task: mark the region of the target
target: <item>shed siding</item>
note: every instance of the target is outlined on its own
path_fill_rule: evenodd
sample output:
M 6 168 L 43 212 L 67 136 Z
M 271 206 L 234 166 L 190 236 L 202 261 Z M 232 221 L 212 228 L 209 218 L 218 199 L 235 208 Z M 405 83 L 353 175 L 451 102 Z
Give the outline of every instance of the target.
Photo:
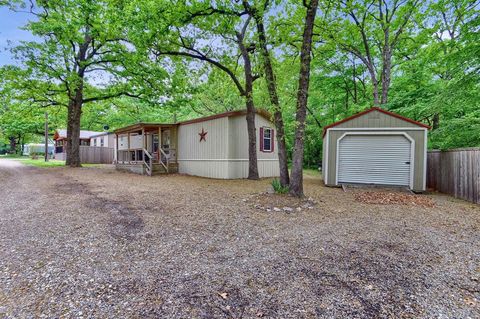
M 424 137 L 425 135 L 424 130 L 401 130 L 409 136 L 415 141 L 414 167 L 413 174 L 413 190 L 418 191 L 423 191 L 424 175 L 425 174 L 424 167 L 425 152 L 424 145 Z M 337 141 L 344 133 L 351 132 L 348 129 L 331 131 L 328 133 L 329 138 L 328 160 L 326 157 L 326 153 L 324 153 L 324 161 L 329 160 L 328 171 L 324 173 L 328 175 L 328 185 L 332 186 L 335 185 L 336 177 L 337 145 Z M 394 132 L 399 133 L 399 131 L 388 130 L 388 128 L 380 132 Z M 372 132 L 365 128 L 364 132 Z M 326 144 L 326 135 L 323 143 Z M 362 130 L 354 132 L 363 132 Z
M 425 130 L 417 125 L 378 111 L 373 111 L 337 125 L 333 128 L 329 129 L 328 134 L 325 134 L 323 141 L 323 155 L 322 166 L 323 176 L 329 186 L 334 186 L 336 182 L 337 148 L 337 140 L 345 133 L 354 131 L 348 130 L 354 128 L 356 133 L 365 132 L 376 132 L 405 133 L 415 141 L 415 148 L 413 174 L 413 190 L 418 191 L 425 191 L 424 182 L 425 174 L 424 161 L 426 156 L 425 141 Z M 405 128 L 405 130 L 399 130 L 394 128 Z
M 339 124 L 334 127 L 339 128 L 368 128 L 391 127 L 410 127 L 419 128 L 416 124 L 408 122 L 398 118 L 389 115 L 375 110 L 348 121 Z

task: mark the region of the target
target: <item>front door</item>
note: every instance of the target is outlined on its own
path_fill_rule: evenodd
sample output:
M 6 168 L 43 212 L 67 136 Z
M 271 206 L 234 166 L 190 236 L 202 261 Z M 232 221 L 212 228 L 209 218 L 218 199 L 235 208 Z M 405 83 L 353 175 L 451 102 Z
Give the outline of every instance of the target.
M 166 152 L 169 150 L 170 146 L 170 129 L 164 129 L 166 130 L 162 130 L 162 149 L 166 151 Z

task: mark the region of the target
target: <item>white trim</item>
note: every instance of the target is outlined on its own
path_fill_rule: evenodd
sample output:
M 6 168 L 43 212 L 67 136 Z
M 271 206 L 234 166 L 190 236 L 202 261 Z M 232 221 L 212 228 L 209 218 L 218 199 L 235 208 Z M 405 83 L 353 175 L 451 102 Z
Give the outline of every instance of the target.
M 427 157 L 428 139 L 428 130 L 425 130 L 424 135 L 424 148 L 423 152 L 424 156 L 423 175 L 423 191 L 427 190 L 426 189 L 426 185 L 427 161 Z
M 220 162 L 229 161 L 242 161 L 247 162 L 250 160 L 248 159 L 177 159 L 177 163 L 179 161 L 216 161 Z M 278 158 L 274 159 L 257 159 L 257 161 L 278 161 Z
M 427 128 L 419 127 L 384 127 L 364 128 L 358 128 L 338 127 L 333 127 L 335 128 L 331 128 L 327 129 L 327 134 L 329 130 L 338 131 L 377 131 L 381 130 L 386 131 L 410 130 L 428 130 Z
M 350 135 L 402 135 L 406 137 L 411 143 L 410 166 L 410 186 L 409 184 L 410 189 L 413 189 L 414 175 L 415 144 L 415 140 L 406 133 L 404 132 L 388 132 L 382 131 L 384 132 L 347 132 L 342 135 L 337 141 L 336 156 L 336 168 L 335 185 L 338 186 L 338 179 L 339 157 L 339 143 L 345 136 Z
M 324 178 L 324 182 L 327 186 L 328 184 L 328 172 L 329 154 L 329 130 L 331 129 L 327 129 L 326 136 L 326 155 L 324 156 L 325 160 L 325 172 L 322 172 Z

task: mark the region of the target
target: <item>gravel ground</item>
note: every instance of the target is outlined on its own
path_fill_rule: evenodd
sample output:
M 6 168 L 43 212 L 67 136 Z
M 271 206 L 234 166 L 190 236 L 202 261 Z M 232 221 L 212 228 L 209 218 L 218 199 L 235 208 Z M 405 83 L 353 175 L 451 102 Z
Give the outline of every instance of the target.
M 354 195 L 341 189 L 324 187 L 318 177 L 306 177 L 306 192 L 314 204 L 312 208 L 287 212 L 261 210 L 249 198 L 260 198 L 269 184 L 268 179 L 256 182 L 243 180 L 223 181 L 176 175 L 147 177 L 117 172 L 108 167 L 75 169 L 57 168 L 43 169 L 23 166 L 13 161 L 0 159 L 0 317 L 5 318 L 344 318 L 480 318 L 480 206 L 441 195 L 427 195 L 434 203 L 433 207 L 402 205 L 369 204 L 356 201 Z M 288 205 L 288 199 L 282 198 L 281 205 Z

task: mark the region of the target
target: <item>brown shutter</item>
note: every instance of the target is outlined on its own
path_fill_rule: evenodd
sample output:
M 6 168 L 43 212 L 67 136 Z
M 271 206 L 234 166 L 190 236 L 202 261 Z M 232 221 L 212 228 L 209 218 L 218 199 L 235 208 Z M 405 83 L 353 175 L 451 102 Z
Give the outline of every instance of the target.
M 274 142 L 275 144 L 274 138 L 275 134 L 274 133 L 274 129 L 271 129 L 271 152 L 274 152 L 274 144 L 275 146 Z

